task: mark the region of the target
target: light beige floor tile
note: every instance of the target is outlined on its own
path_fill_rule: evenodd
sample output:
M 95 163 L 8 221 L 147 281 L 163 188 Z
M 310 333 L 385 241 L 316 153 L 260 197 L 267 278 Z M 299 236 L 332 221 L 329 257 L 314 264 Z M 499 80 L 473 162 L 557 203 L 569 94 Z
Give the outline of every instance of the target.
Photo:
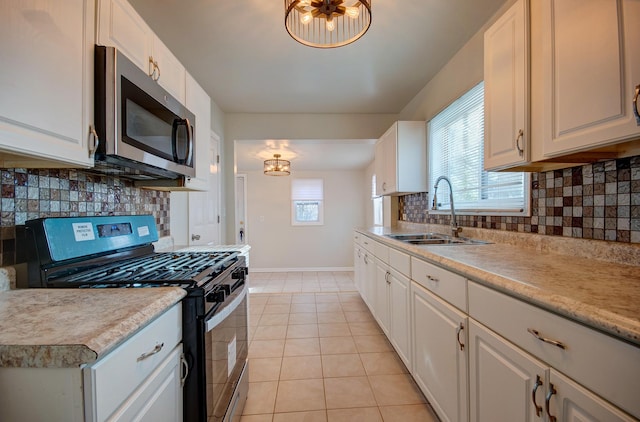
M 390 375 L 407 373 L 408 371 L 400 359 L 395 352 L 382 352 L 380 353 L 364 353 L 360 355 L 361 360 L 366 371 L 367 375 Z
M 339 302 L 339 297 L 337 294 L 331 293 L 320 293 L 316 294 L 316 303 L 324 303 Z
M 439 420 L 427 404 L 419 404 L 417 405 L 389 406 L 379 407 L 380 411 L 383 417 L 384 422 L 439 422 Z
M 357 292 L 343 292 L 345 293 L 340 293 L 339 298 L 342 303 L 348 302 L 351 303 L 364 303 L 359 293 Z
M 257 329 L 257 326 L 249 326 L 248 335 L 249 342 L 253 340 L 253 337 Z
M 274 381 L 270 381 L 268 382 L 250 382 L 249 387 L 250 395 L 249 393 L 243 412 L 244 415 L 274 413 L 274 404 L 276 400 L 276 396 L 278 389 L 278 382 Z
M 241 422 L 272 422 L 272 414 L 263 414 L 261 415 L 245 415 L 241 416 L 240 421 Z
M 295 356 L 316 355 L 320 354 L 320 345 L 318 337 L 314 338 L 290 339 L 286 340 L 284 348 L 284 356 Z
M 337 354 L 333 355 L 322 355 L 322 373 L 325 378 L 334 377 L 352 377 L 365 375 L 365 371 L 358 354 Z
M 345 336 L 343 337 L 328 337 L 320 338 L 320 345 L 322 354 L 338 354 L 357 353 L 358 351 L 352 336 Z
M 289 324 L 293 325 L 304 324 L 316 324 L 318 321 L 317 313 L 309 312 L 307 313 L 291 313 L 289 316 Z
M 319 355 L 313 356 L 299 356 L 283 357 L 280 375 L 280 380 L 309 379 L 318 379 L 323 377 L 323 367 L 321 359 Z
M 249 350 L 249 357 L 252 358 L 280 357 L 284 356 L 283 355 L 285 340 L 253 340 L 250 345 Z
M 342 311 L 336 312 L 317 312 L 318 323 L 346 323 L 347 321 L 343 312 Z
M 382 334 L 382 331 L 376 322 L 353 322 L 348 324 L 351 331 L 354 336 L 373 335 L 378 334 Z
M 299 325 L 289 325 L 287 331 L 287 338 L 305 338 L 318 337 L 318 324 L 301 324 Z
M 318 333 L 320 337 L 338 337 L 349 336 L 352 334 L 349 325 L 346 323 L 332 323 L 330 324 L 318 324 Z
M 375 406 L 376 402 L 372 391 L 368 381 L 367 377 L 349 377 L 345 378 L 328 378 L 324 379 L 327 409 L 349 408 L 362 407 L 368 407 Z
M 317 308 L 317 312 L 342 312 L 342 308 L 341 303 L 337 301 L 335 302 L 316 303 Z M 317 296 L 316 299 L 317 301 Z
M 249 367 L 249 382 L 278 381 L 280 374 L 282 358 L 278 357 L 279 358 L 252 358 Z
M 296 294 L 292 296 L 292 304 L 305 303 L 315 303 L 315 294 Z
M 262 305 L 266 304 L 268 300 L 268 296 L 267 295 L 257 294 L 251 294 L 250 297 L 249 302 L 250 306 L 256 306 L 254 305 L 262 304 Z
M 264 326 L 258 326 L 254 335 L 253 340 L 269 340 L 286 339 L 288 325 L 266 325 Z
M 345 310 L 344 314 L 347 321 L 351 323 L 360 322 L 373 322 L 375 321 L 373 317 L 370 312 L 366 311 L 351 311 Z
M 379 352 L 392 351 L 393 349 L 391 345 L 385 336 L 381 334 L 377 335 L 359 336 L 354 335 L 353 338 L 357 348 L 360 353 L 375 352 Z
M 326 422 L 327 420 L 326 411 L 322 410 L 317 411 L 299 412 L 281 413 L 277 413 L 273 415 L 273 422 Z
M 267 304 L 290 304 L 292 300 L 292 296 L 289 294 L 284 294 L 280 295 L 271 295 L 268 299 Z
M 341 409 L 329 409 L 327 412 L 328 422 L 383 422 L 379 411 L 377 407 L 363 407 L 365 408 Z
M 262 326 L 271 325 L 269 326 L 278 325 L 287 325 L 289 320 L 289 316 L 288 312 L 283 314 L 263 314 L 260 319 L 258 325 Z
M 313 312 L 313 313 L 317 312 L 316 304 L 314 303 L 292 303 L 291 308 L 291 313 L 304 313 Z M 304 290 L 304 285 L 303 288 Z
M 265 305 L 263 313 L 266 314 L 276 314 L 289 313 L 291 309 L 291 305 L 289 304 L 268 304 L 266 305 Z
M 374 392 L 376 400 L 379 406 L 388 406 L 425 403 L 424 397 L 418 389 L 409 374 L 403 374 L 401 375 L 381 375 L 369 376 L 369 381 Z
M 305 380 L 290 380 L 280 381 L 278 385 L 278 390 L 275 405 L 275 413 L 317 410 L 321 410 L 326 408 L 323 381 L 322 379 L 309 379 Z

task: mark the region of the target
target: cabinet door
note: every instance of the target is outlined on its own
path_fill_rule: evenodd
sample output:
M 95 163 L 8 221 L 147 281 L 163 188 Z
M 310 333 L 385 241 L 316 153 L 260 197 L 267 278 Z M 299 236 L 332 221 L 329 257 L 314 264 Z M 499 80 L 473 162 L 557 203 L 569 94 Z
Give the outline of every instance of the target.
M 108 421 L 119 421 L 126 422 L 130 421 L 149 422 L 173 422 L 182 420 L 183 410 L 183 391 L 181 383 L 181 366 L 182 344 L 179 344 L 172 352 L 158 367 L 139 389 L 135 391 L 115 414 L 109 417 Z
M 98 0 L 98 17 L 97 44 L 107 46 L 114 46 L 124 54 L 142 70 L 150 76 L 153 72 L 153 67 L 149 65 L 152 54 L 152 47 L 153 33 L 150 28 L 126 0 Z
M 157 82 L 175 98 L 181 103 L 185 104 L 185 83 L 186 71 L 184 67 L 180 62 L 159 38 L 154 35 L 152 46 L 152 56 L 157 65 L 157 72 L 155 76 Z M 210 126 L 207 126 L 207 134 L 210 130 Z
M 484 76 L 485 90 L 484 95 L 485 127 L 484 166 L 486 170 L 501 169 L 528 162 L 529 158 L 528 97 L 528 59 L 529 55 L 528 48 L 528 0 L 519 0 L 484 33 Z
M 470 418 L 471 422 L 481 422 L 540 421 L 544 416 L 545 385 L 548 381 L 548 368 L 539 361 L 474 321 L 469 320 L 469 346 Z
M 552 393 L 549 405 L 550 406 L 549 413 L 559 422 L 631 422 L 637 420 L 603 400 L 591 392 L 555 370 L 551 369 L 550 374 L 550 384 L 549 388 Z
M 3 60 L 0 75 L 0 150 L 76 166 L 87 167 L 93 165 L 93 157 L 89 152 L 89 126 L 93 118 L 93 101 L 94 23 L 95 3 L 89 0 L 74 0 L 64 1 L 38 0 L 29 2 L 5 1 L 0 4 L 0 56 Z M 5 160 L 4 167 L 22 165 Z
M 640 83 L 640 4 L 637 0 L 562 0 L 544 0 L 542 4 L 542 89 L 544 93 L 543 106 L 543 156 L 550 157 L 586 149 L 640 136 L 640 129 L 634 117 L 632 104 L 636 86 Z
M 396 192 L 396 175 L 397 153 L 396 147 L 397 145 L 397 122 L 392 125 L 390 129 L 385 132 L 375 145 L 375 157 L 376 185 L 376 193 L 379 195 L 387 195 Z
M 372 312 L 374 312 L 375 298 L 375 291 L 376 269 L 375 259 L 371 253 L 367 251 L 364 251 L 363 262 L 363 269 L 364 267 L 362 283 L 363 291 L 364 292 L 363 297 L 368 306 Z
M 182 74 L 186 79 L 185 106 L 194 114 L 196 119 L 194 136 L 196 148 L 194 152 L 195 162 L 195 177 L 187 179 L 186 186 L 190 189 L 206 191 L 210 189 L 210 170 L 212 163 L 209 153 L 210 149 L 211 123 L 211 103 L 210 98 L 193 77 L 189 73 Z M 161 78 L 159 82 L 163 80 L 162 77 L 168 75 L 162 74 Z
M 409 368 L 411 367 L 410 326 L 410 280 L 392 268 L 389 275 L 389 324 L 390 340 L 404 364 Z
M 467 351 L 465 337 L 468 317 L 461 312 L 435 296 L 419 285 L 411 282 L 411 297 L 412 305 L 411 326 L 413 341 L 413 368 L 412 375 L 441 420 L 445 422 L 468 421 L 468 390 Z
M 389 280 L 390 274 L 388 266 L 376 258 L 375 294 L 374 307 L 374 316 L 385 334 L 389 337 L 389 285 L 390 281 Z

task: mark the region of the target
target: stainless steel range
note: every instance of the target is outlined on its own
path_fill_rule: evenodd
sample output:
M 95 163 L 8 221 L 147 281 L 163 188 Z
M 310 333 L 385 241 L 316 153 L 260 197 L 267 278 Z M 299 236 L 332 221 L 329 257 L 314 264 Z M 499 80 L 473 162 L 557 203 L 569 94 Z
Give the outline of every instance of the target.
M 248 341 L 247 306 L 247 269 L 244 258 L 235 252 L 155 252 L 152 243 L 158 240 L 154 217 L 150 215 L 45 218 L 27 221 L 25 225 L 25 237 L 24 246 L 27 257 L 28 278 L 20 283 L 19 287 L 47 288 L 132 288 L 174 286 L 184 288 L 188 295 L 183 299 L 183 348 L 188 367 L 184 381 L 184 420 L 202 422 L 225 421 L 240 417 L 246 399 L 248 386 L 247 367 Z

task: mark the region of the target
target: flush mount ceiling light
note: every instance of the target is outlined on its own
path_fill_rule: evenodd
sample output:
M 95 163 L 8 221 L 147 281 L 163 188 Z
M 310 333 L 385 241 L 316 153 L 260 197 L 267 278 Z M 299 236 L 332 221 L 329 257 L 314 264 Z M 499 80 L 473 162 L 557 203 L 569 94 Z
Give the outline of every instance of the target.
M 274 159 L 269 159 L 264 161 L 264 174 L 271 176 L 285 176 L 290 175 L 290 161 L 281 159 L 281 154 L 274 154 Z
M 295 40 L 305 45 L 318 48 L 331 48 L 343 46 L 354 42 L 367 32 L 371 23 L 371 0 L 285 0 L 285 25 L 288 32 Z

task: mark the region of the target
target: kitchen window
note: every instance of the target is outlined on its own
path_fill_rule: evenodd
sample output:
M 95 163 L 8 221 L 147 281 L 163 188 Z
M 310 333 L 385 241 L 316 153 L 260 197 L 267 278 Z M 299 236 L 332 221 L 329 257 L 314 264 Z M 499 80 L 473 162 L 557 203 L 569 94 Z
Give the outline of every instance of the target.
M 292 225 L 323 225 L 323 179 L 291 179 Z
M 529 177 L 527 173 L 517 172 L 484 172 L 484 83 L 481 82 L 452 103 L 432 119 L 427 125 L 428 149 L 428 184 L 430 189 L 429 208 L 432 206 L 434 183 L 439 176 L 447 176 L 451 182 L 454 195 L 455 213 L 479 215 L 503 215 L 522 216 L 529 215 Z M 438 187 L 438 210 L 430 213 L 450 212 L 449 189 L 447 184 L 441 182 Z

